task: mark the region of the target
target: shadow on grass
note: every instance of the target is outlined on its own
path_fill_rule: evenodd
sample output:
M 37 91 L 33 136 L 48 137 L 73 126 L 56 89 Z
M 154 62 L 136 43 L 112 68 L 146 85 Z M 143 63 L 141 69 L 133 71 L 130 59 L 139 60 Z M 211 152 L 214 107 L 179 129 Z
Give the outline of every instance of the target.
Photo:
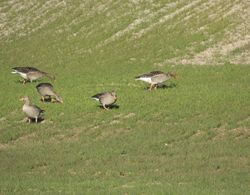
M 119 109 L 120 106 L 115 104 L 114 105 L 106 106 L 108 109 Z M 102 105 L 98 105 L 99 108 L 104 109 Z
M 15 80 L 15 83 L 19 83 L 24 84 L 23 82 L 25 81 L 22 80 Z M 25 84 L 27 83 L 26 81 Z
M 173 83 L 169 83 L 171 84 L 161 84 L 156 87 L 159 89 L 170 89 L 178 87 L 177 86 L 177 84 Z
M 16 80 L 15 83 L 21 83 L 22 84 L 33 83 L 41 82 L 41 79 L 37 79 L 39 80 L 35 80 L 31 82 L 32 81 L 26 80 L 25 79 L 25 83 L 24 82 L 24 80 Z
M 44 121 L 45 119 L 41 117 L 39 119 L 38 117 L 37 123 L 40 123 Z M 35 123 L 36 124 L 35 118 L 30 118 L 31 122 L 29 123 Z M 27 118 L 26 123 L 28 123 L 28 119 Z
M 46 96 L 46 98 L 44 98 L 44 102 L 41 98 L 40 100 L 41 102 L 46 103 L 59 103 L 60 105 L 60 102 L 55 100 L 53 102 L 52 99 L 50 96 Z
M 157 89 L 172 89 L 177 87 L 177 84 L 173 83 L 169 83 L 171 84 L 159 84 L 157 85 Z M 149 90 L 149 86 L 145 88 L 145 90 Z M 154 90 L 153 88 L 152 92 Z

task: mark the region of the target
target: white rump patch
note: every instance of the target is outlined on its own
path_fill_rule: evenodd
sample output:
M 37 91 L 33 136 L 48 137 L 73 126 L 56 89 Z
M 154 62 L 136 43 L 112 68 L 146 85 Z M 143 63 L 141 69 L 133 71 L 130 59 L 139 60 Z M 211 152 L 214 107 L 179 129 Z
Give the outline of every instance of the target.
M 97 101 L 99 101 L 99 99 L 97 98 L 93 97 L 91 98 Z
M 15 71 L 10 72 L 14 74 L 19 74 L 22 78 L 27 79 L 28 79 L 27 76 L 27 75 L 28 74 L 24 73 L 14 70 Z
M 27 78 L 27 74 L 25 73 L 18 72 L 16 73 L 20 74 L 21 77 L 25 79 L 29 79 Z
M 15 69 L 14 71 L 10 72 L 14 74 L 18 73 Z
M 142 77 L 135 80 L 141 80 L 148 83 L 152 83 L 152 82 L 151 78 L 146 77 Z

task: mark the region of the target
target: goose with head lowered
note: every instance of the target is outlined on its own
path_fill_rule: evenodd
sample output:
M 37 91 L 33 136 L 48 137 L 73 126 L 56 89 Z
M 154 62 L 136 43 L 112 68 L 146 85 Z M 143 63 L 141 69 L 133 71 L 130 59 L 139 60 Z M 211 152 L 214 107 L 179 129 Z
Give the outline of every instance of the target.
M 19 74 L 24 80 L 23 79 L 23 84 L 25 84 L 27 82 L 32 82 L 37 80 L 45 76 L 52 80 L 55 80 L 55 77 L 52 75 L 46 72 L 40 71 L 39 69 L 32 67 L 14 67 L 12 72 L 14 74 Z
M 169 72 L 165 73 L 161 71 L 152 71 L 152 72 L 140 75 L 135 78 L 136 80 L 140 80 L 146 82 L 150 84 L 149 90 L 156 89 L 158 85 L 163 83 L 168 80 L 172 78 L 178 79 L 178 75 L 174 72 Z
M 63 103 L 63 99 L 56 93 L 52 84 L 48 83 L 41 83 L 37 85 L 36 88 L 38 92 L 41 96 L 41 100 L 44 102 L 47 96 L 48 97 L 49 97 L 51 101 L 52 102 L 56 102 Z
M 93 96 L 92 95 L 92 99 L 99 101 L 104 109 L 107 110 L 108 110 L 110 106 L 111 106 L 117 101 L 117 97 L 116 92 L 112 91 L 113 92 L 107 92 L 99 93 Z

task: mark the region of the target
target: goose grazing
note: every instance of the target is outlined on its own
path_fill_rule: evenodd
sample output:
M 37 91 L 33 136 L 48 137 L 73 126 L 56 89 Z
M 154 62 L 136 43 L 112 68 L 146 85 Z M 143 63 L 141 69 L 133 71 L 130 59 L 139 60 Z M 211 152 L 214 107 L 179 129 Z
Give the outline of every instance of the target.
M 117 96 L 115 92 L 113 91 L 111 92 L 109 92 L 99 93 L 93 96 L 92 95 L 92 99 L 94 99 L 98 101 L 102 104 L 102 107 L 106 110 L 108 110 L 108 107 L 115 103 L 117 99 Z
M 171 78 L 172 78 L 178 79 L 178 77 L 176 73 L 172 72 L 165 73 L 160 71 L 152 71 L 152 72 L 141 75 L 136 77 L 135 79 L 137 80 L 141 80 L 145 82 L 150 83 L 150 85 L 149 90 L 156 89 L 158 85 L 163 83 Z
M 31 81 L 29 82 L 35 81 L 43 77 L 44 76 L 45 76 L 52 80 L 55 80 L 55 77 L 52 75 L 51 75 L 48 73 L 41 71 L 36 68 L 32 67 L 14 67 L 12 72 L 14 74 L 19 74 L 24 80 L 23 79 L 23 84 L 27 83 L 25 82 Z
M 41 96 L 42 101 L 44 102 L 46 97 L 49 97 L 51 100 L 51 102 L 56 102 L 63 103 L 63 99 L 54 91 L 53 86 L 52 84 L 48 83 L 41 83 L 37 85 L 36 88 L 38 92 Z
M 23 112 L 25 113 L 28 118 L 28 122 L 31 123 L 31 120 L 34 119 L 35 119 L 36 124 L 39 121 L 37 120 L 41 118 L 41 114 L 45 111 L 43 110 L 37 106 L 32 104 L 28 96 L 25 96 L 20 99 L 20 100 L 24 102 L 24 104 L 22 108 Z

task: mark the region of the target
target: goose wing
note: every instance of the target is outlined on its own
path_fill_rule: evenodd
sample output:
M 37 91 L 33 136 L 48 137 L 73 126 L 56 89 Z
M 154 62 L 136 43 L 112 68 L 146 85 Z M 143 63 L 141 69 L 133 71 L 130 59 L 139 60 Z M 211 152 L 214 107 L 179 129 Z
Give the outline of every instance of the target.
M 92 96 L 91 98 L 96 100 L 100 100 L 103 96 L 106 96 L 104 95 L 108 93 L 106 92 L 101 92 L 103 93 L 99 93 L 97 94 Z
M 149 78 L 159 74 L 163 74 L 163 72 L 161 71 L 154 71 L 147 73 L 137 76 L 136 79 L 141 78 Z
M 16 67 L 12 68 L 12 69 L 18 72 L 24 73 L 35 72 L 39 71 L 39 70 L 33 67 Z
M 36 88 L 38 89 L 43 87 L 47 87 L 52 89 L 53 87 L 53 85 L 49 83 L 41 83 L 37 85 Z

